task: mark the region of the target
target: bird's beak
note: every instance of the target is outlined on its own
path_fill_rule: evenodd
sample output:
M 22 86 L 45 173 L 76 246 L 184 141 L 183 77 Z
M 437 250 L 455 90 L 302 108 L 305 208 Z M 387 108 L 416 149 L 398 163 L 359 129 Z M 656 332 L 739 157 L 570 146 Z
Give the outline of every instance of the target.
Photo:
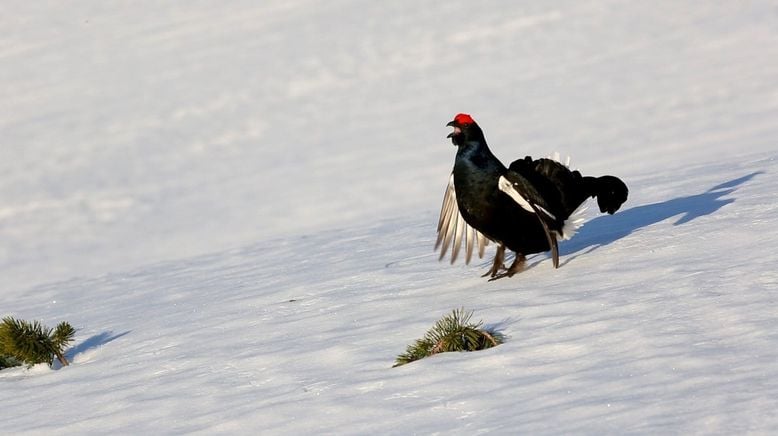
M 461 133 L 461 129 L 456 121 L 452 121 L 448 123 L 447 122 L 446 126 L 455 128 L 454 129 L 454 131 L 450 133 L 447 137 L 447 138 L 451 138 L 456 135 L 460 133 Z

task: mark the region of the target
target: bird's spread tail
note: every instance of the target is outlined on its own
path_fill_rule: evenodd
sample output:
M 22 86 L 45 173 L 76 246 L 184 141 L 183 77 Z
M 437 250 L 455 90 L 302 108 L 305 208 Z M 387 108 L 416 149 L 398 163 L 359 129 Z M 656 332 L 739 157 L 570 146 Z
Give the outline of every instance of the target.
M 568 240 L 572 238 L 583 225 L 586 220 L 586 212 L 588 208 L 585 201 L 566 219 L 559 235 L 562 240 Z
M 627 199 L 628 193 L 628 188 L 619 178 L 607 175 L 602 177 L 592 178 L 593 195 L 597 197 L 597 201 L 600 212 L 612 214 L 616 212 Z

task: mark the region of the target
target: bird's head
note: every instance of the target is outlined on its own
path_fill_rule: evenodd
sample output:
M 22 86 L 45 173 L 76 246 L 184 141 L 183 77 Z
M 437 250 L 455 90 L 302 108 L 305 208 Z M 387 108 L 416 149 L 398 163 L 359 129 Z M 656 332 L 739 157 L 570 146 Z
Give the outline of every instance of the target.
M 474 126 L 477 128 L 477 125 L 470 115 L 462 113 L 456 115 L 453 121 L 447 123 L 447 126 L 455 128 L 447 137 L 451 138 L 453 145 L 460 146 L 464 144 L 465 140 L 465 131 Z

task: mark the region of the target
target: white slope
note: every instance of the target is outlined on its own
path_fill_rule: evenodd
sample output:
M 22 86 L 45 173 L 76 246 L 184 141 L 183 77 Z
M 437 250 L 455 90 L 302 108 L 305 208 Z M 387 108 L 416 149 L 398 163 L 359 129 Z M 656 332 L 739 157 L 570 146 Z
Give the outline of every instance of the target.
M 78 279 L 34 288 L 10 303 L 12 313 L 52 320 L 67 319 L 80 329 L 77 343 L 68 354 L 75 362 L 66 368 L 0 371 L 4 395 L 4 430 L 31 433 L 253 432 L 259 430 L 283 434 L 483 432 L 522 434 L 583 432 L 720 433 L 777 429 L 778 361 L 775 310 L 778 288 L 774 197 L 778 160 L 770 156 L 727 165 L 712 164 L 676 170 L 679 179 L 647 174 L 632 181 L 634 195 L 625 211 L 590 221 L 573 240 L 562 244 L 562 267 L 554 271 L 547 256 L 531 257 L 531 268 L 516 278 L 488 283 L 478 276 L 489 263 L 468 267 L 438 263 L 432 248 L 435 213 L 389 219 L 373 225 L 267 241 L 239 249 L 88 279 Z M 392 369 L 393 358 L 449 310 L 461 306 L 476 310 L 476 316 L 509 336 L 506 344 L 485 352 L 445 354 Z M 47 405 L 35 413 L 27 412 L 31 404 Z
M 458 112 L 469 112 L 482 125 L 495 153 L 504 160 L 559 151 L 587 172 L 630 175 L 709 157 L 725 161 L 742 153 L 775 150 L 777 106 L 778 42 L 773 2 L 719 2 L 715 5 L 673 1 L 626 5 L 619 2 L 569 0 L 547 5 L 506 5 L 502 2 L 415 2 L 404 0 L 367 5 L 359 1 L 235 1 L 228 7 L 217 1 L 179 4 L 145 1 L 107 6 L 96 0 L 73 5 L 43 0 L 34 2 L 4 2 L 0 22 L 0 136 L 0 271 L 5 287 L 21 288 L 45 281 L 100 274 L 139 265 L 242 246 L 253 241 L 349 226 L 399 214 L 412 214 L 437 207 L 454 155 L 444 125 Z
M 66 319 L 79 329 L 68 367 L 1 370 L 3 433 L 325 433 L 697 433 L 778 432 L 778 354 L 776 220 L 778 29 L 773 2 L 632 2 L 573 1 L 509 5 L 499 2 L 322 2 L 296 1 L 105 4 L 101 2 L 5 2 L 0 26 L 0 314 L 55 323 Z M 482 126 L 495 153 L 505 160 L 560 151 L 586 173 L 621 175 L 632 189 L 626 208 L 612 217 L 595 217 L 561 247 L 561 269 L 553 270 L 546 256 L 534 256 L 521 276 L 489 283 L 479 277 L 490 260 L 468 267 L 438 263 L 432 249 L 437 212 L 454 155 L 443 126 L 458 112 L 470 112 Z M 480 353 L 448 354 L 392 369 L 393 358 L 445 313 L 462 305 L 509 336 L 507 344 Z

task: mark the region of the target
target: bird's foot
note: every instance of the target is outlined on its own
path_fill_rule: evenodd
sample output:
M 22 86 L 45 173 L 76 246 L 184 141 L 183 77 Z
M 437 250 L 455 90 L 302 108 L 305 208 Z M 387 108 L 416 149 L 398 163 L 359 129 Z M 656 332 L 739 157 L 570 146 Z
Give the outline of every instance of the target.
M 504 263 L 505 253 L 505 245 L 501 245 L 497 248 L 491 269 L 485 273 L 482 277 L 490 276 L 493 278 L 497 276 L 500 271 L 505 269 Z
M 492 280 L 499 275 L 504 274 L 499 272 L 501 271 L 507 271 L 507 268 L 503 265 L 505 264 L 494 264 L 491 269 L 481 276 L 481 277 L 485 277 L 489 276 L 491 281 Z
M 524 255 L 517 253 L 514 261 L 509 268 L 505 269 L 504 266 L 505 271 L 501 273 L 497 274 L 493 274 L 491 278 L 487 281 L 493 281 L 502 278 L 507 277 L 511 277 L 516 274 L 524 270 L 526 265 L 526 258 Z

